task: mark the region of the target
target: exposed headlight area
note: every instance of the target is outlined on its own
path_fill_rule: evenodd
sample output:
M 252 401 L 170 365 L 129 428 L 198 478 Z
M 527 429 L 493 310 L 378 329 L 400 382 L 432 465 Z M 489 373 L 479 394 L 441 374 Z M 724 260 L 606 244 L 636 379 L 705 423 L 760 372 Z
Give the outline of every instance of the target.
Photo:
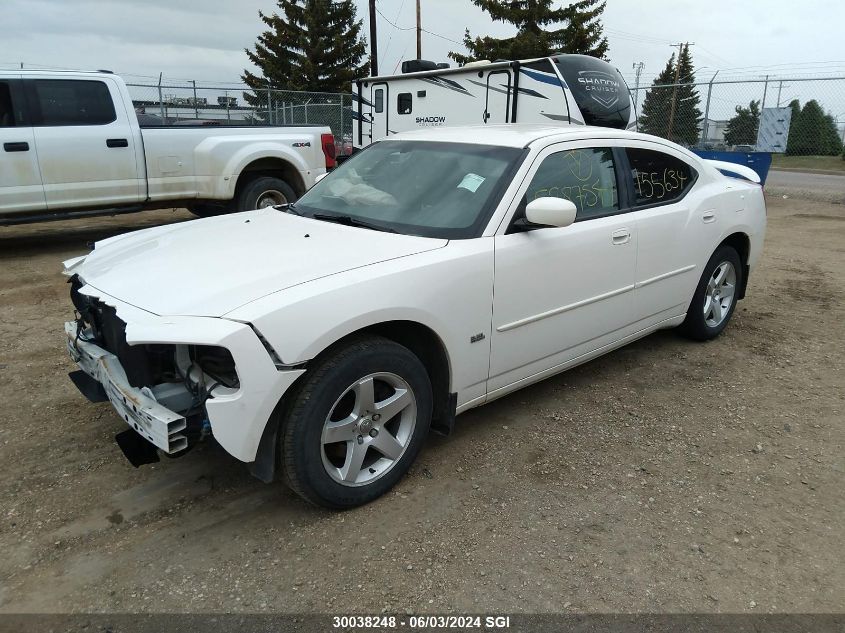
M 115 309 L 96 298 L 82 294 L 80 290 L 84 284 L 77 274 L 70 278 L 72 301 L 77 313 L 76 324 L 76 342 L 91 343 L 117 357 L 129 385 L 168 409 L 184 417 L 187 424 L 185 431 L 188 447 L 209 433 L 209 424 L 205 404 L 211 397 L 234 394 L 241 387 L 234 359 L 229 350 L 221 346 L 186 344 L 150 344 L 128 345 L 126 338 L 126 323 L 117 316 Z
M 229 350 L 218 346 L 211 346 L 189 345 L 188 354 L 192 365 L 196 367 L 202 372 L 202 376 L 198 382 L 205 382 L 209 378 L 222 386 L 232 389 L 238 389 L 239 382 L 234 360 Z

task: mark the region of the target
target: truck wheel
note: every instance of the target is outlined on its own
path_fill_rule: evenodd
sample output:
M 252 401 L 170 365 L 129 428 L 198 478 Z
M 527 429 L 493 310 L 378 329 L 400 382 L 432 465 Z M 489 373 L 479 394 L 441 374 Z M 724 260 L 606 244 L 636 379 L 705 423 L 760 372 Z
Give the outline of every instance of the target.
M 425 368 L 417 357 L 405 347 L 382 337 L 367 337 L 351 342 L 310 367 L 287 409 L 280 438 L 283 471 L 291 488 L 302 497 L 314 504 L 334 509 L 346 509 L 367 503 L 386 493 L 407 471 L 419 452 L 429 429 L 432 412 L 431 384 Z
M 261 176 L 247 183 L 241 191 L 236 201 L 236 211 L 247 211 L 291 203 L 297 199 L 295 192 L 288 184 L 279 178 L 268 176 Z
M 686 318 L 679 329 L 681 333 L 692 339 L 702 341 L 710 340 L 716 337 L 725 329 L 736 307 L 738 289 L 742 287 L 743 270 L 739 256 L 734 248 L 724 245 L 716 250 L 706 265 L 687 312 Z

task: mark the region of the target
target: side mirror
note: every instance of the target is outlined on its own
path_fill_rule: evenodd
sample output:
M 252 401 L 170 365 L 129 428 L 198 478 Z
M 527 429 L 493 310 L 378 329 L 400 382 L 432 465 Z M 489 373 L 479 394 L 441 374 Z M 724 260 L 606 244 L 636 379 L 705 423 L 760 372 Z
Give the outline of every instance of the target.
M 564 198 L 554 197 L 542 197 L 532 201 L 527 205 L 525 215 L 527 221 L 532 225 L 550 227 L 565 227 L 571 225 L 576 219 L 577 208 L 573 202 Z
M 327 173 L 329 172 L 318 175 L 315 179 L 315 184 L 319 183 L 322 180 L 327 176 L 330 175 Z

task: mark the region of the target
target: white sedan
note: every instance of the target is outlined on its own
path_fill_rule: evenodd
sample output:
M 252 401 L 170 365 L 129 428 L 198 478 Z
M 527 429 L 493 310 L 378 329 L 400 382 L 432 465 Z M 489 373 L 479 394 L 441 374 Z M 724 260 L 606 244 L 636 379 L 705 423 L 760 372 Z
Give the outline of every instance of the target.
M 123 450 L 136 464 L 157 459 L 156 449 L 177 456 L 209 436 L 266 482 L 281 474 L 293 489 L 309 501 L 332 508 L 354 507 L 383 495 L 410 468 L 430 429 L 448 434 L 456 415 L 591 359 L 662 328 L 675 328 L 697 340 L 713 339 L 726 327 L 760 254 L 766 225 L 765 202 L 756 174 L 744 167 L 708 163 L 669 141 L 635 133 L 588 127 L 516 126 L 432 129 L 395 135 L 358 153 L 292 205 L 143 230 L 98 242 L 91 254 L 65 263 L 79 319 L 65 324 L 69 353 L 82 369 L 71 376 L 88 398 L 110 401 L 131 430 L 117 436 Z M 726 168 L 745 179 L 725 176 Z

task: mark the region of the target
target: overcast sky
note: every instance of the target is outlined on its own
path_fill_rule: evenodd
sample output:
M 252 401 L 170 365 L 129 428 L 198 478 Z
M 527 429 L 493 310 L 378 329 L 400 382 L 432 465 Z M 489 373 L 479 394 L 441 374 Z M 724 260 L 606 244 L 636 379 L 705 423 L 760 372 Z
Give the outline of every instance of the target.
M 263 26 L 257 11 L 273 12 L 277 4 L 272 0 L 4 0 L 0 27 L 0 66 L 24 64 L 87 69 L 108 68 L 136 80 L 162 72 L 166 80 L 195 79 L 199 82 L 236 82 L 249 63 L 242 49 L 252 47 Z M 643 81 L 648 83 L 664 66 L 675 41 L 694 41 L 693 58 L 702 80 L 721 68 L 720 77 L 738 73 L 745 75 L 845 75 L 845 46 L 843 42 L 845 3 L 841 0 L 712 0 L 706 3 L 699 0 L 608 0 L 603 20 L 610 43 L 610 59 L 633 85 L 632 63 L 644 61 Z M 423 27 L 439 36 L 423 34 L 423 58 L 444 61 L 449 50 L 464 50 L 459 44 L 465 28 L 478 35 L 508 36 L 514 33 L 511 26 L 493 22 L 468 0 L 422 0 Z M 393 73 L 401 60 L 415 57 L 415 31 L 395 29 L 387 20 L 404 29 L 414 26 L 414 0 L 378 0 L 378 6 L 387 19 L 378 16 L 380 69 L 382 74 Z M 367 20 L 367 0 L 356 0 L 361 18 Z

